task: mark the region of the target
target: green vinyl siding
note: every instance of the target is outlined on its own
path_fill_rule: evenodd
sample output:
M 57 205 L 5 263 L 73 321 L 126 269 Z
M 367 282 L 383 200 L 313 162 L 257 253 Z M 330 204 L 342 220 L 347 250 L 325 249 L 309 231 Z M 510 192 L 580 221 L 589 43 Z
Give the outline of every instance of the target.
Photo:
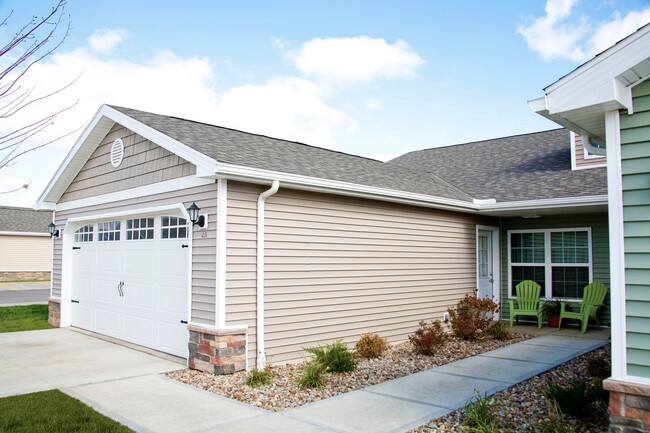
M 650 159 L 650 80 L 633 88 L 634 114 L 621 113 L 621 146 L 625 251 L 626 307 L 627 356 L 627 371 L 628 375 L 650 378 Z
M 579 228 L 591 228 L 592 244 L 592 261 L 593 281 L 600 281 L 610 287 L 609 240 L 608 221 L 607 212 L 593 214 L 582 214 L 547 216 L 535 219 L 527 219 L 520 217 L 502 218 L 501 223 L 501 297 L 502 317 L 509 318 L 508 301 L 510 295 L 508 285 L 510 271 L 508 261 L 508 232 L 512 230 L 534 230 L 557 229 L 565 228 L 569 230 Z M 609 327 L 610 319 L 609 292 L 605 301 L 606 306 L 600 309 L 598 313 L 601 325 Z

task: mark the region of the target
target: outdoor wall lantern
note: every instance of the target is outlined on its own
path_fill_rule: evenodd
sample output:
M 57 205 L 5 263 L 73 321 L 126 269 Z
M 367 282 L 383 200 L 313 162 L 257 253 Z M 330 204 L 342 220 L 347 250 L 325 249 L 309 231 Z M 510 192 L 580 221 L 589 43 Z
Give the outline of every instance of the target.
M 55 224 L 53 222 L 48 225 L 48 230 L 49 234 L 53 237 L 59 237 L 60 232 L 56 228 Z
M 201 228 L 204 228 L 206 225 L 206 219 L 205 215 L 199 215 L 200 208 L 195 203 L 191 203 L 193 204 L 187 209 L 189 216 L 190 220 L 193 225 L 197 225 Z

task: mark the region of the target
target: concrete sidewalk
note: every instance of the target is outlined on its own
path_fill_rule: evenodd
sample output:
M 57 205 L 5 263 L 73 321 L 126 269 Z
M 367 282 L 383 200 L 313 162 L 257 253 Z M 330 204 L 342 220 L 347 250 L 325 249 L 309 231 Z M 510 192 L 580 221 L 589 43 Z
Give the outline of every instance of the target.
M 64 388 L 63 391 L 85 402 L 105 414 L 140 432 L 288 432 L 404 432 L 465 405 L 476 391 L 490 395 L 606 344 L 607 340 L 599 336 L 582 335 L 568 336 L 554 334 L 542 336 L 460 361 L 279 413 L 273 413 L 182 384 L 158 375 L 146 375 Z

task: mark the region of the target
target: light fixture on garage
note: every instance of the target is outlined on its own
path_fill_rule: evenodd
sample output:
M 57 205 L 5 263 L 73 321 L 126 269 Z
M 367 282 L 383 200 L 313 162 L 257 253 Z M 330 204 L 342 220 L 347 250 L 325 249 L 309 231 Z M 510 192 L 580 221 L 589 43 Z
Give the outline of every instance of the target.
M 48 225 L 48 230 L 49 234 L 53 237 L 59 237 L 59 230 L 57 230 L 55 225 L 53 222 Z
M 202 228 L 206 225 L 205 224 L 206 220 L 204 215 L 200 215 L 199 213 L 200 209 L 196 204 L 197 203 L 192 203 L 192 205 L 188 208 L 187 209 L 189 216 L 189 218 L 193 225 L 197 225 Z

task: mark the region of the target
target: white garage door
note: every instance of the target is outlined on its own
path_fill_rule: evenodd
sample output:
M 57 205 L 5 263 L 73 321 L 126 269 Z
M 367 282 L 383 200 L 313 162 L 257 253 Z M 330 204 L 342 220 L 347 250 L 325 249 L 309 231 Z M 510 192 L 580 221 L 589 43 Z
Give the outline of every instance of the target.
M 188 301 L 188 226 L 182 217 L 166 216 L 140 216 L 108 221 L 91 222 L 76 230 L 73 243 L 72 298 L 72 325 L 179 356 L 187 358 L 188 333 L 187 329 Z

